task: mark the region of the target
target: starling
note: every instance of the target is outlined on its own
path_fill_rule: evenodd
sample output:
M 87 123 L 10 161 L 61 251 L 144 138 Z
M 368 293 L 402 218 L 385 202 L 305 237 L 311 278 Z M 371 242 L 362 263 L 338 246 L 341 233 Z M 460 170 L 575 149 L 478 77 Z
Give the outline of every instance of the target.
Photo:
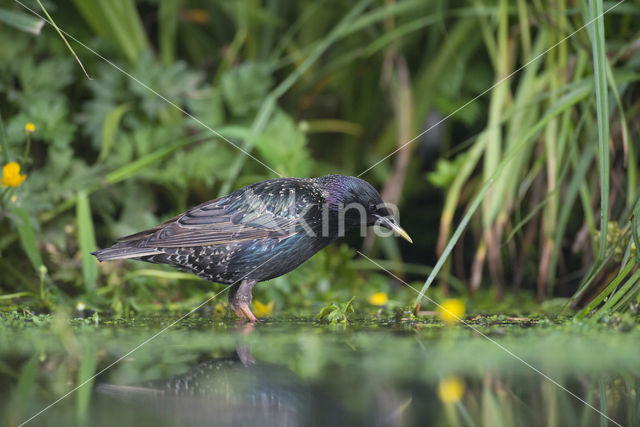
M 154 263 L 171 265 L 194 274 L 206 280 L 231 285 L 228 297 L 230 306 L 237 316 L 253 322 L 257 320 L 249 308 L 252 298 L 252 289 L 256 283 L 277 277 L 293 270 L 317 252 L 348 231 L 376 224 L 393 231 L 411 242 L 407 233 L 400 227 L 377 191 L 367 182 L 351 176 L 330 175 L 308 179 L 298 178 L 278 178 L 251 184 L 223 197 L 203 203 L 153 228 L 122 238 L 112 247 L 92 252 L 99 260 L 134 259 Z

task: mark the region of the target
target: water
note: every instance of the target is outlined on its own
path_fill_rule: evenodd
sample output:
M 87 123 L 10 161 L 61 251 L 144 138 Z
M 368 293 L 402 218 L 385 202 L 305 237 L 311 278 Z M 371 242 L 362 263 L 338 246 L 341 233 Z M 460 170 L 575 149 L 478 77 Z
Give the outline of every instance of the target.
M 109 322 L 73 321 L 57 317 L 39 322 L 5 321 L 0 329 L 0 396 L 3 425 L 19 425 L 93 375 L 124 356 L 120 361 L 25 425 L 39 426 L 98 425 L 120 426 L 227 425 L 410 425 L 532 425 L 640 425 L 639 374 L 640 330 L 635 326 L 625 328 L 595 327 L 538 320 L 506 321 L 502 318 L 476 319 L 474 324 L 486 337 L 463 326 L 443 327 L 436 323 L 357 321 L 347 325 L 322 325 L 310 319 L 279 318 L 255 326 L 216 321 L 196 315 L 152 339 L 131 354 L 126 354 L 178 318 L 179 315 Z M 557 384 L 532 369 L 542 371 Z

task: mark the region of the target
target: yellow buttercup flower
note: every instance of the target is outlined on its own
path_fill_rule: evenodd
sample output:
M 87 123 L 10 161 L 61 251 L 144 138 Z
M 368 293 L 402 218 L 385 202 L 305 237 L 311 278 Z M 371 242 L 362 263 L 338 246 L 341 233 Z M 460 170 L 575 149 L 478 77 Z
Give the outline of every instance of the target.
M 34 124 L 30 122 L 25 125 L 25 131 L 27 134 L 31 134 L 31 133 L 35 132 L 36 128 Z
M 456 377 L 451 377 L 443 380 L 439 383 L 437 391 L 438 396 L 440 400 L 444 403 L 455 403 L 459 401 L 463 397 L 465 388 L 463 381 Z
M 381 306 L 385 305 L 388 301 L 388 297 L 386 293 L 382 292 L 376 292 L 368 297 L 368 302 L 373 305 L 377 306 Z
M 16 162 L 11 162 L 4 165 L 3 170 L 1 181 L 3 187 L 16 187 L 22 184 L 25 179 L 27 175 L 20 175 L 20 165 Z
M 447 299 L 438 306 L 437 313 L 438 316 L 445 324 L 450 325 L 454 324 L 461 320 L 465 313 L 465 305 L 461 300 L 457 299 Z
M 254 314 L 257 316 L 269 316 L 273 314 L 275 303 L 274 301 L 270 301 L 269 303 L 265 304 L 263 304 L 257 300 L 254 300 Z

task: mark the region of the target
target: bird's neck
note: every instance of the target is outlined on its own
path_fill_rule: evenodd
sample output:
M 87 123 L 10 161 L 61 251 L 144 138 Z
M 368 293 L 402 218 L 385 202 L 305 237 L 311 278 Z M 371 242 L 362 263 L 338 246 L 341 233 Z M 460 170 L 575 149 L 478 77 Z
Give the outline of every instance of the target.
M 360 228 L 361 223 L 365 225 L 362 227 L 363 233 L 366 229 L 366 219 L 360 220 L 359 215 L 354 215 L 354 212 L 344 211 L 337 211 L 333 210 L 329 207 L 323 207 L 320 217 L 316 216 L 314 220 L 307 222 L 306 227 L 310 232 L 309 234 L 314 235 L 320 238 L 328 240 L 330 242 L 344 235 L 352 230 Z

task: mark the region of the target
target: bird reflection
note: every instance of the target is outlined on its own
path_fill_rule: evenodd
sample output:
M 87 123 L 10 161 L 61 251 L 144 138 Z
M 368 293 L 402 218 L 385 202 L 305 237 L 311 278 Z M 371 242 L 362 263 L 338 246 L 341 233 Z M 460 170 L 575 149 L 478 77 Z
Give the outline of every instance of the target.
M 221 425 L 243 425 L 252 424 L 259 419 L 261 425 L 301 425 L 307 413 L 308 398 L 299 378 L 285 367 L 255 361 L 249 349 L 238 345 L 236 351 L 229 357 L 213 358 L 200 363 L 183 374 L 166 379 L 149 381 L 132 385 L 99 384 L 96 389 L 100 394 L 126 402 L 126 406 L 133 405 L 140 411 L 145 411 L 163 421 L 180 420 L 180 424 Z
M 121 419 L 121 424 L 158 427 L 162 425 L 261 425 L 272 426 L 323 425 L 407 425 L 407 408 L 411 407 L 412 395 L 400 392 L 391 384 L 374 381 L 370 377 L 354 380 L 358 376 L 347 378 L 320 375 L 313 380 L 301 378 L 286 366 L 257 360 L 247 346 L 239 343 L 228 356 L 206 359 L 181 375 L 129 385 L 99 384 L 92 405 L 96 413 L 108 413 L 110 420 Z M 257 326 L 252 323 L 239 325 L 234 329 L 238 336 L 246 336 L 252 333 Z M 348 406 L 348 400 L 355 396 L 362 404 Z

